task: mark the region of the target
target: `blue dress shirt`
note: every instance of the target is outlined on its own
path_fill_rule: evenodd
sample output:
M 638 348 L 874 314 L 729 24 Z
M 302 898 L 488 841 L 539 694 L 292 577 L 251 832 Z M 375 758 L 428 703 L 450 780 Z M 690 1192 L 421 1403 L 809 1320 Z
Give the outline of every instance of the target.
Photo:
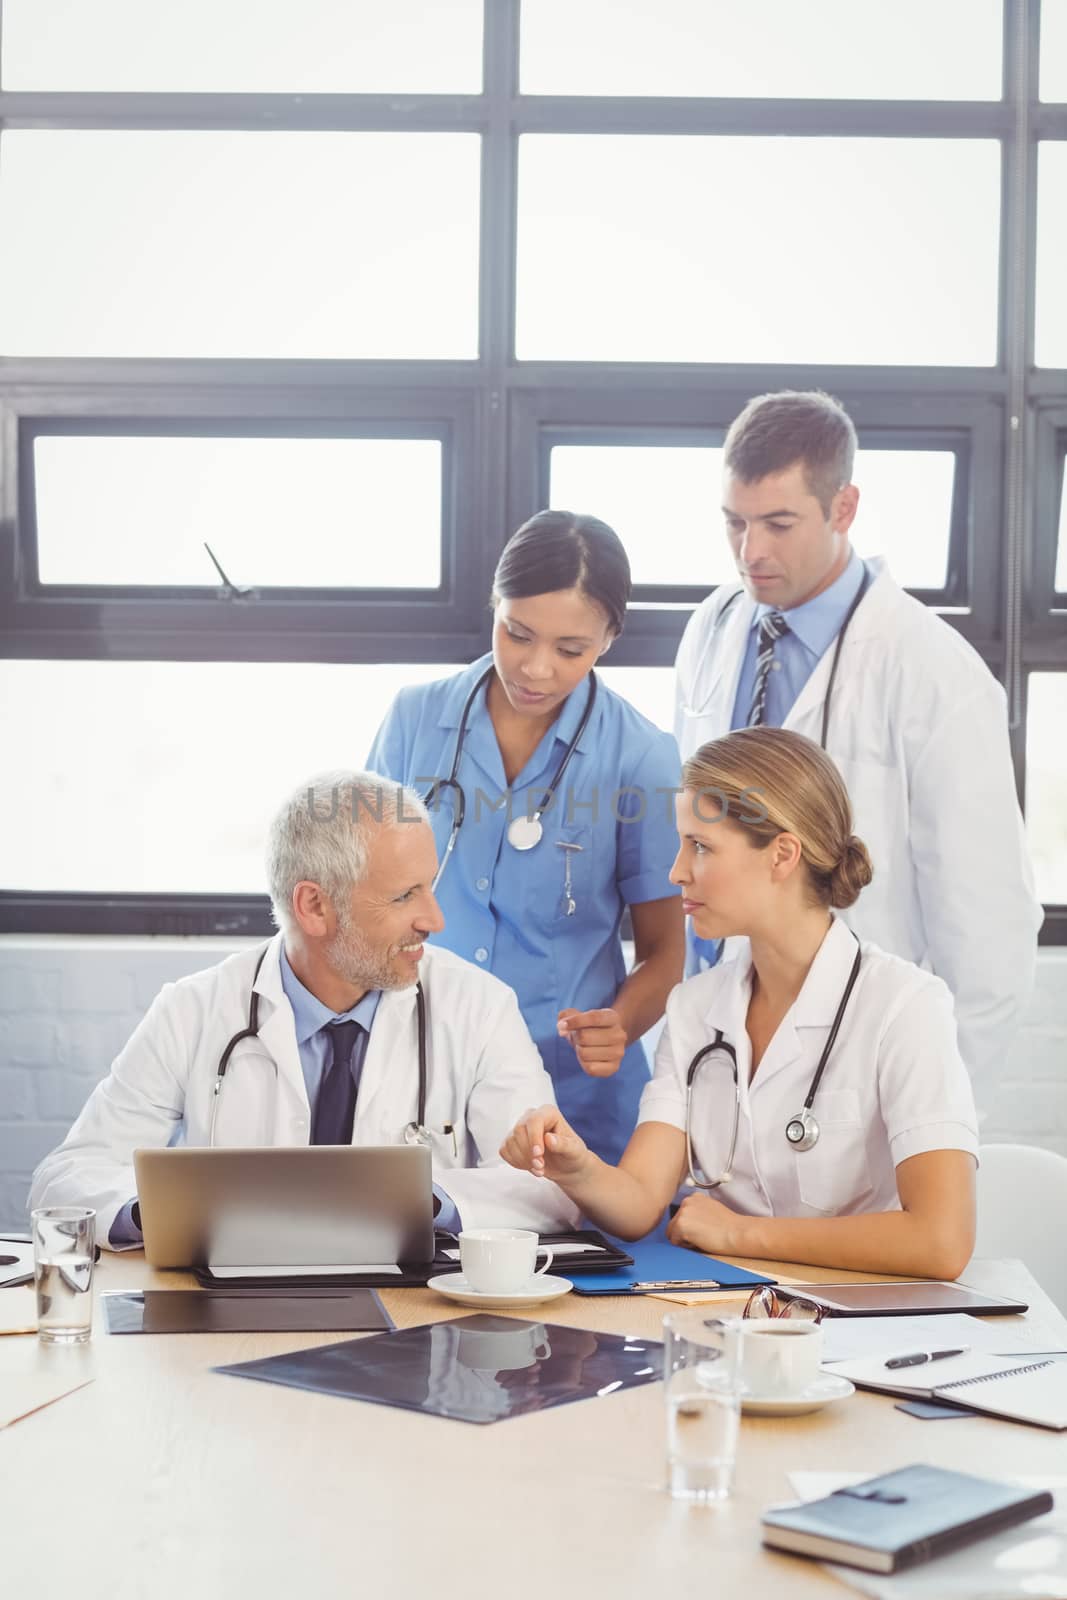
M 843 572 L 825 591 L 798 606 L 780 613 L 788 624 L 789 632 L 776 642 L 766 699 L 765 726 L 781 727 L 822 656 L 835 640 L 864 579 L 864 564 L 853 551 Z M 731 731 L 747 726 L 754 691 L 760 622 L 774 607 L 761 603 L 756 606 L 746 643 L 731 723 Z
M 334 1013 L 312 994 L 294 974 L 283 947 L 280 953 L 279 966 L 282 987 L 293 1013 L 300 1062 L 313 1121 L 316 1102 L 328 1061 L 329 1045 L 327 1029 L 333 1024 L 352 1020 L 362 1025 L 351 1055 L 350 1066 L 357 1094 L 371 1029 L 381 997 L 381 990 L 371 990 L 345 1013 Z M 108 1236 L 112 1244 L 128 1245 L 142 1242 L 142 1234 L 133 1221 L 131 1200 L 117 1215 Z M 458 1211 L 451 1199 L 434 1185 L 434 1192 L 440 1203 L 434 1226 L 457 1233 L 461 1226 Z
M 559 1010 L 609 1008 L 627 975 L 619 932 L 624 907 L 675 896 L 668 874 L 678 849 L 673 803 L 680 784 L 680 762 L 674 738 L 658 729 L 601 681 L 589 723 L 578 742 L 555 804 L 542 815 L 543 837 L 533 849 L 520 853 L 506 840 L 508 780 L 483 689 L 471 709 L 457 778 L 466 796 L 466 816 L 436 894 L 447 926 L 434 940 L 499 977 L 513 989 L 566 1117 L 599 1156 L 617 1162 L 636 1124 L 640 1093 L 650 1074 L 641 1041 L 631 1043 L 615 1076 L 596 1079 L 583 1072 L 571 1043 L 556 1034 Z M 488 654 L 452 677 L 400 690 L 374 742 L 366 766 L 425 793 L 433 777 L 446 778 L 451 770 L 463 705 L 492 660 Z M 588 682 L 576 687 L 511 788 L 511 817 L 523 817 L 550 785 L 587 707 Z M 443 858 L 453 821 L 453 793 L 444 790 L 430 812 L 439 858 Z M 567 913 L 568 860 L 573 912 Z
M 781 727 L 819 661 L 836 639 L 865 578 L 865 566 L 853 550 L 843 572 L 825 591 L 796 607 L 781 612 L 790 630 L 776 642 L 765 702 L 765 726 Z M 731 721 L 731 731 L 747 726 L 754 691 L 760 620 L 774 608 L 761 603 L 756 606 L 747 639 Z M 691 975 L 718 962 L 722 941 L 700 938 L 688 929 L 686 975 Z
M 357 1004 L 344 1013 L 334 1013 L 312 994 L 294 974 L 283 946 L 280 954 L 279 965 L 282 988 L 292 1008 L 301 1067 L 313 1120 L 319 1089 L 328 1064 L 329 1041 L 326 1029 L 335 1023 L 354 1021 L 362 1025 L 351 1055 L 350 1069 L 356 1087 L 357 1095 L 370 1032 L 382 992 L 372 989 Z

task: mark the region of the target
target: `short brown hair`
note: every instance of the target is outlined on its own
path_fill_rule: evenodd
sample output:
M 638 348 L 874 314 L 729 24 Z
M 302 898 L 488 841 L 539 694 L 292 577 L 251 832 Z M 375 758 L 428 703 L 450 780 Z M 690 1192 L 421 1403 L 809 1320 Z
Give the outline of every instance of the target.
M 780 833 L 789 832 L 799 839 L 813 900 L 820 905 L 842 909 L 853 904 L 874 874 L 866 846 L 852 831 L 852 813 L 846 786 L 834 763 L 814 741 L 789 730 L 759 726 L 741 729 L 704 745 L 683 765 L 683 786 L 688 791 L 715 797 L 723 818 L 742 824 L 752 848 L 762 849 Z
M 834 494 L 851 480 L 857 440 L 854 425 L 840 403 L 830 395 L 817 391 L 786 391 L 758 396 L 750 400 L 728 430 L 724 450 L 724 467 L 743 482 L 753 483 L 773 473 L 785 471 L 798 462 L 803 464 L 811 493 L 817 498 L 827 516 Z

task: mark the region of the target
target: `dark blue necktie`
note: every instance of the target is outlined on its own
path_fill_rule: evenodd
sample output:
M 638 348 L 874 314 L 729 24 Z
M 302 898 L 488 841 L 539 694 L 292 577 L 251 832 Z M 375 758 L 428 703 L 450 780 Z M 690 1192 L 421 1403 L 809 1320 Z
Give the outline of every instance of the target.
M 346 1145 L 351 1143 L 357 1092 L 356 1083 L 351 1069 L 352 1055 L 362 1029 L 360 1022 L 349 1021 L 327 1025 L 325 1030 L 330 1048 L 330 1059 L 320 1085 L 313 1118 L 311 1144 L 316 1145 Z
M 764 615 L 759 626 L 757 661 L 753 692 L 748 721 L 748 726 L 759 726 L 765 723 L 768 680 L 774 658 L 774 647 L 777 640 L 790 631 L 788 625 L 780 612 L 772 611 Z

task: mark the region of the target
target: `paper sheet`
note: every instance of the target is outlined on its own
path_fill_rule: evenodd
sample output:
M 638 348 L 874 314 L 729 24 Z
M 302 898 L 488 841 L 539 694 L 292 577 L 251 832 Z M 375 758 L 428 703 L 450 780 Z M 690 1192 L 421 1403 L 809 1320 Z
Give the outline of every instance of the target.
M 1053 1511 L 974 1544 L 893 1575 L 874 1574 L 835 1564 L 823 1564 L 840 1580 L 876 1600 L 1064 1600 L 1067 1595 L 1067 1476 L 1047 1475 L 1043 1477 L 1013 1476 L 1005 1480 L 1029 1488 L 1047 1488 L 1054 1492 L 1057 1501 Z M 798 1498 L 809 1501 L 877 1474 L 876 1469 L 863 1473 L 790 1472 L 789 1480 Z
M 554 1261 L 582 1254 L 602 1255 L 606 1253 L 604 1247 L 586 1242 L 578 1241 L 547 1245 L 540 1247 L 543 1252 L 552 1251 Z M 461 1253 L 458 1248 L 445 1248 L 441 1253 L 449 1259 L 455 1261 L 460 1259 Z
M 26 1279 L 27 1275 L 32 1279 L 34 1267 L 33 1247 L 32 1242 L 0 1236 L 0 1288 Z
M 0 1291 L 0 1335 L 33 1333 L 37 1332 L 36 1291 L 32 1286 L 6 1288 Z
M 1035 1336 L 1024 1327 L 1002 1326 L 1004 1319 L 997 1316 L 986 1321 L 963 1313 L 883 1317 L 829 1318 L 823 1321 L 823 1364 L 882 1355 L 895 1355 L 933 1349 L 960 1348 L 1005 1355 L 1029 1353 L 1041 1347 Z

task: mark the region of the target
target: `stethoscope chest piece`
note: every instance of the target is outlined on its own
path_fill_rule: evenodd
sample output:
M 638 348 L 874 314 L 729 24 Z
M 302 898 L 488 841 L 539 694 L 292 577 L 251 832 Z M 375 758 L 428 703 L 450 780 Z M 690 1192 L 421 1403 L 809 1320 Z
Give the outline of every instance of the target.
M 795 1151 L 804 1152 L 811 1150 L 818 1142 L 820 1131 L 818 1123 L 811 1111 L 806 1107 L 788 1121 L 785 1132 L 788 1143 Z
M 405 1144 L 409 1146 L 421 1146 L 428 1147 L 431 1141 L 427 1129 L 415 1122 L 408 1122 L 403 1131 L 403 1139 Z
M 539 844 L 543 836 L 544 830 L 539 816 L 524 816 L 514 818 L 509 824 L 507 830 L 507 838 L 510 845 L 518 851 L 523 852 L 531 850 Z

